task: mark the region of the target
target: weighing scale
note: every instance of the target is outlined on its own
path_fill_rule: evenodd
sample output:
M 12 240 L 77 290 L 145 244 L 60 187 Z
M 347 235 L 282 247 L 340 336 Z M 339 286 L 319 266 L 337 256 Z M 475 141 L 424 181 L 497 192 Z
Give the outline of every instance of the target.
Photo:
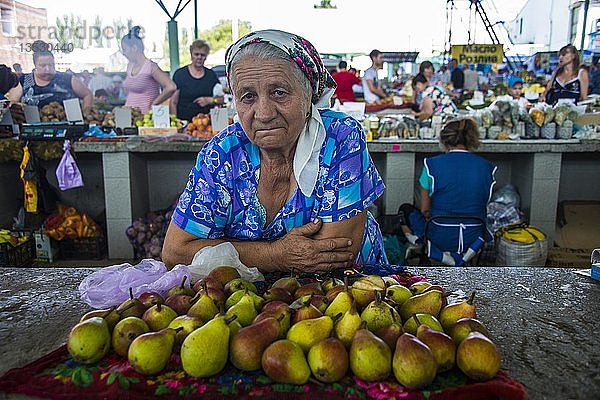
M 22 124 L 19 138 L 25 140 L 63 140 L 68 139 L 72 140 L 81 138 L 85 132 L 89 129 L 89 125 L 81 123 L 71 123 L 64 121 L 58 122 L 43 122 Z

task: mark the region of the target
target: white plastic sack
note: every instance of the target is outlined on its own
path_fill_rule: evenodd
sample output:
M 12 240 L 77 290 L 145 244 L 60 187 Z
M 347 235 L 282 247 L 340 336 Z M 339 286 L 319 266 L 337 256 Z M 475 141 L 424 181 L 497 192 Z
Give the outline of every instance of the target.
M 208 275 L 211 270 L 220 266 L 231 266 L 237 269 L 241 277 L 250 281 L 261 281 L 265 279 L 261 272 L 256 268 L 249 268 L 242 263 L 239 258 L 239 254 L 233 245 L 229 242 L 225 242 L 218 245 L 205 247 L 196 253 L 189 268 L 193 283 L 194 282 Z
M 179 285 L 185 275 L 190 283 L 190 271 L 188 267 L 183 265 L 177 265 L 169 272 L 163 262 L 151 259 L 145 259 L 135 266 L 128 263 L 110 266 L 95 272 L 86 277 L 79 286 L 79 290 L 82 301 L 95 308 L 106 308 L 118 305 L 129 298 L 129 288 L 132 288 L 133 296 L 136 297 L 143 292 L 154 291 L 164 296 L 171 287 Z

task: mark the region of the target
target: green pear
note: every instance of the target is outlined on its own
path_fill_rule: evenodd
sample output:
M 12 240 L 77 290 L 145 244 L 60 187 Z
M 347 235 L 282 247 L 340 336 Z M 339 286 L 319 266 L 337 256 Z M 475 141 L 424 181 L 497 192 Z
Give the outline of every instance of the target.
M 227 283 L 224 287 L 224 291 L 226 295 L 231 295 L 233 292 L 246 289 L 251 292 L 257 293 L 257 289 L 255 285 L 251 282 L 246 279 L 242 278 L 235 278 Z
M 345 376 L 349 366 L 349 358 L 347 350 L 344 346 L 338 339 L 332 337 L 322 340 L 310 348 L 307 356 L 307 360 L 312 373 L 319 381 L 327 383 L 335 382 L 340 380 Z
M 291 308 L 296 310 L 306 305 L 307 302 L 314 305 L 323 315 L 330 303 L 326 296 L 322 295 L 312 294 L 310 295 L 306 295 L 299 298 L 293 301 L 290 305 Z
M 356 333 L 351 344 L 349 354 L 350 370 L 359 378 L 366 381 L 374 381 L 386 379 L 389 375 L 391 371 L 392 352 L 386 343 L 366 328 L 364 321 L 362 327 Z
M 271 286 L 271 288 L 282 288 L 289 292 L 292 296 L 295 292 L 300 286 L 300 284 L 297 278 L 291 276 L 289 277 L 284 277 L 280 278 L 274 282 Z
M 191 286 L 185 285 L 187 279 L 187 275 L 185 275 L 182 279 L 181 285 L 177 285 L 169 289 L 166 293 L 164 297 L 168 298 L 177 294 L 183 294 L 192 297 L 196 294 L 196 293 Z
M 376 275 L 368 275 L 360 278 L 352 284 L 350 291 L 357 304 L 358 308 L 364 307 L 374 300 L 375 300 L 375 291 L 384 291 L 386 288 L 385 283 L 381 277 Z
M 234 292 L 229 296 L 225 302 L 225 308 L 228 309 L 238 302 L 245 293 L 245 290 L 241 289 L 243 290 L 238 290 Z M 265 302 L 265 299 L 253 292 L 248 292 L 252 298 L 254 302 L 255 308 L 257 311 L 262 309 Z
M 172 309 L 179 315 L 185 315 L 194 303 L 197 298 L 184 294 L 176 294 L 167 298 L 164 304 Z
M 323 314 L 332 318 L 336 315 L 341 313 L 343 314 L 349 310 L 354 300 L 350 292 L 346 291 L 341 291 L 331 302 Z
M 390 276 L 383 276 L 382 278 L 384 282 L 386 287 L 388 287 L 396 285 L 400 285 L 400 283 L 394 278 Z
M 357 312 L 355 303 L 353 301 L 350 309 L 344 313 L 342 317 L 335 323 L 334 330 L 334 336 L 340 340 L 344 344 L 346 348 L 350 348 L 351 343 L 353 338 L 363 322 L 360 316 Z
M 170 322 L 175 319 L 178 315 L 173 309 L 166 305 L 161 305 L 163 304 L 159 303 L 146 310 L 142 317 L 143 320 L 147 323 L 150 330 L 155 332 L 163 329 L 169 326 Z
M 147 333 L 137 336 L 130 345 L 128 351 L 128 359 L 132 367 L 137 371 L 145 375 L 153 375 L 158 373 L 164 369 L 170 359 L 175 340 L 176 330 L 169 328 L 165 328 L 159 331 Z
M 75 325 L 71 330 L 68 336 L 67 347 L 69 353 L 75 361 L 85 364 L 92 364 L 98 361 L 104 357 L 110 349 L 111 337 L 106 321 L 100 317 L 91 317 Z
M 330 278 L 325 280 L 322 284 L 323 291 L 326 293 L 330 291 L 332 289 L 337 286 L 343 286 L 344 284 L 345 283 L 341 280 L 337 278 L 333 277 Z
M 390 348 L 393 353 L 395 349 L 398 337 L 404 333 L 402 326 L 399 321 L 391 324 L 387 326 L 383 327 L 376 331 L 374 333 L 386 343 Z
M 435 330 L 442 332 L 444 331 L 439 321 L 433 316 L 431 314 L 417 313 L 410 318 L 404 323 L 403 328 L 404 332 L 416 335 L 417 329 L 420 325 L 426 325 Z
M 474 290 L 467 300 L 456 303 L 450 304 L 442 308 L 439 315 L 439 319 L 442 327 L 446 330 L 457 321 L 462 318 L 476 318 L 476 308 L 474 304 L 473 305 L 474 297 L 476 292 Z
M 349 290 L 347 285 L 340 285 L 334 287 L 328 291 L 327 291 L 325 296 L 329 304 L 335 299 L 340 292 Z
M 400 307 L 400 314 L 403 321 L 407 321 L 413 315 L 418 313 L 429 314 L 437 317 L 442 306 L 442 292 L 437 290 L 432 290 L 420 294 L 414 295 L 405 301 Z
M 130 286 L 129 291 L 130 299 L 126 300 L 119 305 L 116 310 L 119 315 L 121 319 L 133 316 L 141 318 L 147 308 L 139 299 L 133 297 L 133 290 Z
M 433 285 L 432 284 L 426 281 L 418 281 L 420 282 L 416 282 L 411 285 L 410 284 L 409 290 L 414 294 L 419 294 L 429 287 Z
M 134 317 L 127 317 L 118 322 L 112 332 L 112 347 L 115 352 L 121 356 L 127 357 L 129 346 L 137 336 L 149 332 L 150 330 L 146 322 L 140 318 Z
M 297 385 L 303 385 L 309 380 L 311 373 L 310 367 L 300 346 L 291 340 L 281 339 L 270 344 L 263 353 L 261 363 L 263 369 L 267 376 L 276 382 Z
M 99 317 L 103 318 L 106 322 L 110 331 L 112 331 L 117 323 L 121 318 L 120 314 L 116 311 L 116 307 L 111 307 L 107 309 L 99 309 L 90 311 L 81 317 L 80 322 L 82 322 L 87 319 L 94 317 Z
M 230 360 L 235 367 L 244 371 L 252 371 L 260 369 L 263 352 L 269 345 L 278 339 L 279 329 L 279 321 L 272 317 L 268 317 L 250 325 L 242 328 L 230 340 L 229 356 Z M 285 317 L 281 313 L 280 318 Z
M 398 338 L 392 364 L 393 368 L 394 374 L 399 383 L 408 388 L 413 389 L 423 388 L 433 382 L 437 369 L 437 364 L 434 356 L 429 347 L 412 334 L 404 333 Z
M 148 308 L 160 302 L 160 303 L 164 303 L 164 299 L 159 293 L 151 291 L 147 292 L 143 292 L 137 296 L 138 300 Z
M 212 319 L 199 328 L 195 330 L 186 337 L 181 346 L 180 354 L 184 371 L 192 377 L 206 377 L 214 375 L 220 372 L 225 366 L 228 359 L 230 331 L 228 324 L 236 317 L 225 317 L 221 315 Z
M 250 325 L 257 315 L 257 312 L 255 307 L 253 298 L 246 289 L 246 293 L 241 297 L 239 301 L 227 310 L 226 315 L 231 316 L 236 315 L 239 323 L 244 327 Z
M 409 298 L 414 294 L 410 291 L 407 287 L 400 285 L 393 285 L 386 288 L 386 297 L 394 301 L 398 305 L 402 304 Z
M 315 344 L 324 339 L 330 336 L 334 325 L 333 319 L 328 316 L 322 316 L 318 318 L 304 320 L 300 321 L 294 325 L 292 325 L 287 333 L 287 339 L 291 340 L 299 345 L 305 353 Z
M 367 323 L 367 328 L 372 332 L 374 332 L 381 328 L 389 325 L 400 320 L 400 317 L 397 311 L 391 306 L 382 300 L 381 292 L 376 292 L 376 299 L 367 305 L 363 310 L 361 314 L 361 319 Z
M 290 307 L 285 303 L 280 301 L 274 301 L 266 304 L 263 308 L 260 314 L 257 315 L 253 322 L 254 323 L 266 318 L 271 317 L 276 318 L 279 322 L 279 331 L 278 338 L 281 339 L 285 338 L 287 333 L 291 326 L 291 319 L 292 311 Z
M 449 370 L 455 365 L 456 345 L 450 336 L 440 331 L 435 330 L 424 324 L 422 324 L 417 328 L 416 337 L 429 347 L 433 354 L 437 364 L 437 372 L 443 372 Z
M 317 318 L 323 316 L 323 313 L 316 307 L 310 303 L 310 296 L 309 298 L 302 307 L 298 308 L 292 316 L 292 320 L 291 321 L 292 325 L 302 320 L 309 319 Z
M 199 297 L 202 293 L 206 293 L 209 297 L 213 299 L 217 305 L 218 308 L 220 308 L 220 305 L 225 303 L 226 298 L 225 293 L 222 289 L 209 287 L 204 287 L 204 286 L 200 288 L 200 290 L 196 293 L 196 297 Z
M 203 325 L 203 321 L 198 317 L 186 315 L 182 315 L 177 317 L 170 322 L 168 327 L 174 329 L 181 328 L 177 333 L 175 339 L 175 344 L 180 346 L 183 342 L 186 337 L 192 332 Z
M 209 272 L 208 277 L 213 278 L 220 283 L 223 288 L 229 281 L 238 278 L 242 277 L 241 276 L 236 268 L 231 266 L 218 266 Z
M 219 309 L 217 303 L 205 292 L 197 292 L 200 294 L 198 298 L 188 311 L 187 314 L 188 315 L 199 317 L 203 321 L 210 321 L 213 317 L 219 313 Z
M 301 286 L 294 292 L 294 298 L 297 299 L 306 295 L 324 295 L 324 293 L 320 283 L 316 282 L 311 282 L 313 283 L 308 283 Z
M 457 345 L 472 332 L 479 332 L 488 337 L 489 338 L 491 336 L 488 330 L 482 322 L 476 319 L 472 318 L 461 318 L 455 323 L 447 330 L 448 335 L 454 340 Z
M 495 344 L 488 338 L 479 332 L 471 332 L 458 346 L 456 353 L 456 363 L 460 370 L 471 379 L 478 381 L 484 381 L 492 379 L 498 373 L 501 363 L 501 359 L 500 354 Z

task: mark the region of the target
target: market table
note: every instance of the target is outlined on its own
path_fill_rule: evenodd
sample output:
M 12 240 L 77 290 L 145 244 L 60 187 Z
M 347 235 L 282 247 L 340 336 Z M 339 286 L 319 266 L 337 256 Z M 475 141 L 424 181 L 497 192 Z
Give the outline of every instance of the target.
M 467 268 L 409 267 L 408 271 L 440 284 L 456 296 L 464 297 L 472 290 L 477 290 L 478 317 L 488 326 L 502 353 L 502 368 L 526 387 L 530 399 L 585 399 L 600 398 L 600 348 L 597 335 L 600 330 L 598 311 L 600 304 L 600 285 L 591 279 L 574 273 L 572 269 L 478 267 Z M 89 308 L 79 298 L 77 288 L 82 279 L 97 269 L 59 268 L 2 268 L 0 284 L 0 375 L 9 369 L 22 366 L 57 348 L 64 343 L 69 330 Z M 0 398 L 16 399 L 20 396 L 0 394 Z

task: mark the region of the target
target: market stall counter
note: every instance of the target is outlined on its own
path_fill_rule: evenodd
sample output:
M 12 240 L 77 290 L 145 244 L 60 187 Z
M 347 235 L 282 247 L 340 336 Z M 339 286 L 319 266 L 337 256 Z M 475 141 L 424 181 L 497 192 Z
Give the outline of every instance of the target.
M 502 354 L 502 370 L 525 387 L 530 399 L 562 398 L 591 399 L 600 397 L 600 348 L 594 335 L 600 331 L 600 321 L 596 317 L 600 299 L 600 285 L 589 278 L 575 273 L 573 269 L 505 268 L 496 267 L 450 268 L 430 268 L 409 268 L 412 274 L 423 276 L 433 283 L 437 283 L 452 292 L 453 297 L 465 297 L 470 290 L 477 290 L 478 318 L 485 322 Z M 69 330 L 89 308 L 80 300 L 77 288 L 82 279 L 97 269 L 65 269 L 4 268 L 2 272 L 0 307 L 0 375 L 13 368 L 21 367 L 55 350 L 64 344 Z M 28 398 L 21 395 L 0 393 L 0 399 Z

